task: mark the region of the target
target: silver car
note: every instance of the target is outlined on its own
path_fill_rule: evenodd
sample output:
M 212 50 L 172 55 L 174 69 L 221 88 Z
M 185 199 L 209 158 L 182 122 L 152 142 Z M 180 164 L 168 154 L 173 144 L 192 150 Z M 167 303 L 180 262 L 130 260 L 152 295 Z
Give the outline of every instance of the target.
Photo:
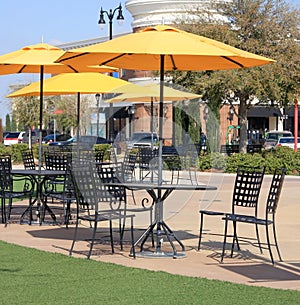
M 128 149 L 142 147 L 149 147 L 158 148 L 158 146 L 157 145 L 159 140 L 158 137 L 157 133 L 145 132 L 134 132 L 132 135 L 131 139 L 126 143 Z

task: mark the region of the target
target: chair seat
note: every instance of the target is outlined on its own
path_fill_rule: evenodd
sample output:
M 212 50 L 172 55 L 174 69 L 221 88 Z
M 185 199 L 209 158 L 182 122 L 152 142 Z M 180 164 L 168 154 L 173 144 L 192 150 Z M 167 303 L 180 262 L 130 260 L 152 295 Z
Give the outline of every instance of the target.
M 83 220 L 90 221 L 95 221 L 95 220 L 99 222 L 101 221 L 114 220 L 119 220 L 120 218 L 122 219 L 135 217 L 136 216 L 132 214 L 130 215 L 121 214 L 123 213 L 113 212 L 108 211 L 106 212 L 102 212 L 99 214 L 95 214 L 95 213 L 84 216 L 85 215 L 78 217 Z
M 261 219 L 254 216 L 245 215 L 237 214 L 226 214 L 224 218 L 221 219 L 225 220 L 239 222 L 256 224 L 261 225 L 268 225 L 274 223 L 270 220 L 266 221 L 266 219 Z
M 216 216 L 222 216 L 226 214 L 223 212 L 216 211 L 204 210 L 200 210 L 200 213 L 207 215 Z

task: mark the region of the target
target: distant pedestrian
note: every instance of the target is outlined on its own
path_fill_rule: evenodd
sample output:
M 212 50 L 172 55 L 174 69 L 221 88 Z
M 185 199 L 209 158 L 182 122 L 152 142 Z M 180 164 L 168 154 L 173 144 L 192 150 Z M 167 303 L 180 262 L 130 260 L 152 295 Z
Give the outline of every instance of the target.
M 205 153 L 207 149 L 207 139 L 205 134 L 203 133 L 205 132 L 201 132 L 200 140 L 200 144 L 201 150 Z

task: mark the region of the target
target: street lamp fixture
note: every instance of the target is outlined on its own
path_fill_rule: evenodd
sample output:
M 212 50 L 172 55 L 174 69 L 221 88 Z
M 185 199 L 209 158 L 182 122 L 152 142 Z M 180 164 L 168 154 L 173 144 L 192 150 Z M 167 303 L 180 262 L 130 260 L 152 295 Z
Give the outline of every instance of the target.
M 120 2 L 119 6 L 114 9 L 115 10 L 111 9 L 108 11 L 103 10 L 101 6 L 100 13 L 100 15 L 98 23 L 99 24 L 101 29 L 103 29 L 104 25 L 106 24 L 104 16 L 106 15 L 109 20 L 109 40 L 112 40 L 112 29 L 113 19 L 115 15 L 116 12 L 118 12 L 117 20 L 119 24 L 119 25 L 123 25 L 124 17 L 122 13 L 122 7 Z M 111 144 L 114 140 L 114 129 L 113 114 L 113 110 L 112 103 L 110 103 L 109 114 L 109 141 Z
M 111 9 L 108 11 L 103 10 L 101 6 L 100 13 L 100 15 L 98 23 L 101 29 L 103 29 L 106 22 L 104 17 L 107 16 L 109 20 L 109 38 L 111 41 L 112 37 L 112 27 L 113 19 L 115 15 L 116 12 L 118 12 L 118 15 L 116 19 L 117 20 L 119 25 L 121 26 L 122 25 L 124 21 L 124 17 L 122 13 L 122 7 L 120 2 L 120 5 L 116 8 L 113 10 Z

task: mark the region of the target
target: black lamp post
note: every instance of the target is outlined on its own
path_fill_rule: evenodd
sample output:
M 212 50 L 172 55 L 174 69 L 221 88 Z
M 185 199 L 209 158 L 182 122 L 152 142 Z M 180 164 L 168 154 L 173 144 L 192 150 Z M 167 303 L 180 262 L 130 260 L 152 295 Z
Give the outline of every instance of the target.
M 134 106 L 130 106 L 128 107 L 129 123 L 129 138 L 131 138 L 132 132 L 132 120 L 135 113 L 135 106 L 133 105 Z
M 97 103 L 96 108 L 97 106 L 97 123 L 96 128 L 97 136 L 99 136 L 99 109 L 100 95 L 98 92 L 95 96 Z
M 98 23 L 102 29 L 106 23 L 105 20 L 104 16 L 106 15 L 108 17 L 109 21 L 109 40 L 112 40 L 112 31 L 113 19 L 115 15 L 116 12 L 118 12 L 117 20 L 120 26 L 121 25 L 123 24 L 124 18 L 122 13 L 122 9 L 121 2 L 120 4 L 117 8 L 106 11 L 101 8 L 100 13 L 100 17 Z M 113 110 L 112 103 L 110 103 L 109 114 L 109 142 L 113 144 L 114 138 L 114 129 L 113 114 Z

